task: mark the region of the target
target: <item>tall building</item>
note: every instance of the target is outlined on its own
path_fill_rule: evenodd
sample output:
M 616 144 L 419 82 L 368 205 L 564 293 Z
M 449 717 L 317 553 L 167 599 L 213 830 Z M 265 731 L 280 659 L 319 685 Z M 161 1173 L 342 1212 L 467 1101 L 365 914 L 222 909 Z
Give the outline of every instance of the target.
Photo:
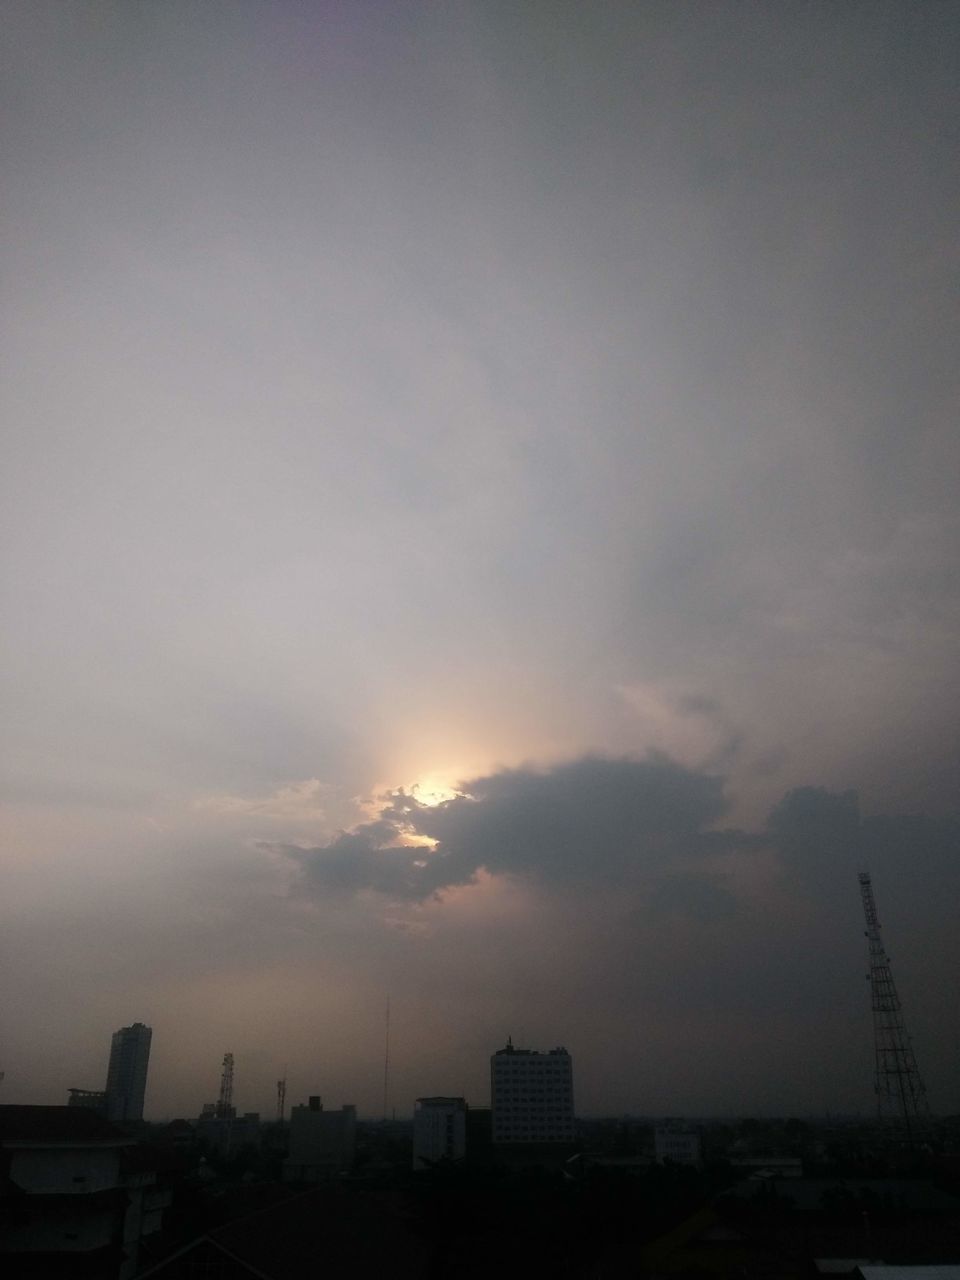
M 575 1138 L 572 1074 L 572 1059 L 565 1048 L 560 1047 L 544 1052 L 515 1048 L 509 1038 L 507 1045 L 493 1054 L 491 1060 L 492 1133 L 494 1144 L 571 1143 Z
M 108 1120 L 117 1122 L 142 1120 L 148 1065 L 153 1029 L 141 1023 L 135 1023 L 131 1026 L 121 1028 L 113 1034 L 106 1086 L 106 1114 Z
M 467 1106 L 462 1097 L 436 1096 L 416 1099 L 413 1132 L 413 1169 L 418 1170 L 429 1168 L 441 1162 L 462 1160 L 466 1153 Z

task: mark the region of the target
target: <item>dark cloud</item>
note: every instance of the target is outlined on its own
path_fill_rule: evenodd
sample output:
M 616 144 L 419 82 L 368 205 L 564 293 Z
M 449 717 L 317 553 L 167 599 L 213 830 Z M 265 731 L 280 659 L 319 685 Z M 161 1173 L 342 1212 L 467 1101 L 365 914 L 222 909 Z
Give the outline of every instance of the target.
M 505 770 L 465 782 L 456 797 L 430 806 L 403 789 L 389 794 L 376 820 L 361 824 L 318 847 L 275 846 L 302 864 L 301 890 L 313 894 L 354 894 L 364 890 L 418 902 L 473 881 L 481 870 L 546 888 L 596 894 L 626 886 L 645 893 L 648 909 L 658 914 L 682 911 L 697 917 L 730 914 L 737 903 L 737 880 L 723 867 L 731 855 L 765 853 L 787 894 L 845 909 L 859 869 L 872 865 L 899 881 L 907 859 L 922 859 L 928 872 L 952 880 L 960 865 L 957 821 L 916 815 L 860 816 L 857 793 L 806 786 L 789 791 L 769 814 L 764 831 L 752 832 L 718 825 L 728 810 L 724 778 L 657 757 L 639 760 L 590 756 L 546 769 L 529 767 Z
M 806 787 L 790 790 L 768 816 L 767 829 L 770 845 L 774 850 L 788 886 L 821 903 L 826 910 L 844 885 L 853 890 L 856 870 L 869 870 L 882 882 L 898 885 L 897 899 L 902 903 L 926 900 L 930 906 L 960 890 L 960 818 L 912 814 L 879 814 L 861 818 L 858 796 L 854 791 L 832 792 L 824 788 Z
M 802 787 L 788 792 L 768 816 L 767 827 L 786 875 L 794 886 L 801 885 L 805 891 L 821 891 L 846 876 L 850 880 L 853 869 L 860 865 L 863 857 L 858 796 L 852 791 L 834 793 L 822 788 Z
M 576 937 L 576 964 L 564 981 L 567 993 L 603 984 L 607 1004 L 627 1009 L 633 1001 L 735 1010 L 739 1016 L 816 1018 L 835 1026 L 839 1043 L 846 1020 L 861 1010 L 851 979 L 865 961 L 857 870 L 872 869 L 880 906 L 921 1026 L 935 1017 L 932 992 L 925 1005 L 915 996 L 929 965 L 955 964 L 951 905 L 960 893 L 960 821 L 916 815 L 860 815 L 857 794 L 804 786 L 786 793 L 757 833 L 721 825 L 728 808 L 723 778 L 659 758 L 638 761 L 590 756 L 551 768 L 506 770 L 464 783 L 462 795 L 432 807 L 403 791 L 390 794 L 378 817 L 318 848 L 283 847 L 303 865 L 295 892 L 321 900 L 370 892 L 413 907 L 475 880 L 481 870 L 513 883 L 542 914 L 529 928 L 542 940 Z M 435 937 L 424 945 L 443 950 Z
M 682 915 L 702 920 L 712 920 L 731 916 L 737 911 L 737 898 L 728 886 L 728 876 L 701 872 L 668 873 L 655 882 L 647 904 L 652 916 L 667 915 Z
M 590 756 L 546 770 L 527 768 L 511 769 L 465 782 L 460 795 L 431 807 L 405 791 L 392 792 L 377 821 L 364 824 L 317 849 L 285 849 L 304 863 L 304 883 L 313 891 L 343 892 L 369 889 L 406 898 L 423 899 L 450 887 L 470 883 L 480 870 L 571 888 L 601 887 L 626 883 L 662 866 L 714 853 L 718 845 L 709 829 L 727 810 L 722 778 L 686 768 L 662 757 L 640 761 Z M 429 847 L 404 843 L 413 840 L 432 842 Z
M 402 835 L 402 823 L 383 820 L 359 825 L 355 831 L 342 833 L 322 849 L 301 850 L 291 846 L 280 846 L 284 851 L 292 854 L 303 862 L 305 881 L 311 888 L 318 890 L 352 893 L 367 889 L 398 897 L 417 897 L 417 887 L 423 883 L 422 868 L 423 852 L 393 843 Z M 432 891 L 427 888 L 422 896 Z

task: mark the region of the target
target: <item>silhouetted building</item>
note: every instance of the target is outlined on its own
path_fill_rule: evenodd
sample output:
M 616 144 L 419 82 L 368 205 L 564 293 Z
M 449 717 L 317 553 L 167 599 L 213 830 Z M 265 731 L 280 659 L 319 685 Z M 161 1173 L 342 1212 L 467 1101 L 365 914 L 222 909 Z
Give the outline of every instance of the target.
M 655 1156 L 658 1163 L 672 1163 L 700 1168 L 702 1162 L 701 1136 L 699 1132 L 683 1128 L 667 1126 L 656 1129 L 654 1133 Z
M 526 1144 L 571 1143 L 575 1138 L 572 1075 L 572 1060 L 566 1049 L 561 1047 L 545 1052 L 514 1048 L 511 1038 L 505 1047 L 491 1056 L 492 1135 L 494 1144 Z
M 352 1105 L 345 1105 L 338 1111 L 324 1111 L 320 1096 L 311 1096 L 307 1105 L 299 1105 L 291 1108 L 289 1120 L 289 1154 L 283 1165 L 283 1180 L 291 1182 L 316 1182 L 351 1169 L 354 1163 L 356 1140 L 356 1108 Z
M 798 1156 L 731 1156 L 728 1161 L 734 1169 L 747 1171 L 750 1175 L 760 1175 L 770 1178 L 801 1178 L 803 1174 L 803 1158 Z
M 482 1165 L 490 1162 L 493 1156 L 492 1141 L 492 1112 L 489 1107 L 479 1108 L 468 1106 L 466 1116 L 466 1147 L 468 1163 Z
M 105 1091 L 91 1090 L 76 1088 L 70 1088 L 67 1106 L 72 1107 L 80 1107 L 88 1109 L 105 1118 L 107 1111 L 107 1095 Z
M 0 1270 L 9 1275 L 114 1277 L 123 1280 L 138 1273 L 139 1240 L 160 1230 L 163 1209 L 169 1202 L 169 1192 L 158 1187 L 156 1173 L 149 1160 L 149 1152 L 87 1107 L 0 1106 L 0 1166 L 4 1173 L 1 1193 L 3 1229 L 0 1233 Z
M 190 1151 L 196 1144 L 197 1136 L 194 1126 L 184 1119 L 178 1118 L 168 1123 L 157 1138 L 157 1143 L 166 1148 L 179 1152 Z
M 108 1120 L 115 1122 L 137 1121 L 142 1119 L 152 1033 L 152 1029 L 140 1022 L 127 1027 L 122 1027 L 113 1034 L 106 1086 L 106 1115 Z
M 418 1170 L 429 1168 L 443 1161 L 451 1162 L 464 1159 L 466 1152 L 466 1103 L 462 1097 L 429 1097 L 416 1099 L 413 1132 L 413 1169 Z
M 245 1113 L 239 1116 L 233 1106 L 226 1108 L 227 1114 L 221 1114 L 218 1104 L 205 1104 L 196 1124 L 196 1136 L 198 1141 L 211 1150 L 223 1155 L 234 1153 L 245 1147 L 259 1147 L 261 1138 L 260 1113 Z

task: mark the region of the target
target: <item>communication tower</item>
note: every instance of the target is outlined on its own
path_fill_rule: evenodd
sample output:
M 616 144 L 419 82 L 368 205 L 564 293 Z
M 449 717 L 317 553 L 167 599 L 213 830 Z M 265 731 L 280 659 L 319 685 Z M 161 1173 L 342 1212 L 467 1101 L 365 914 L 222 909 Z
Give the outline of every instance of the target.
M 286 1079 L 284 1075 L 284 1078 L 278 1080 L 276 1085 L 277 1093 L 277 1120 L 282 1127 L 285 1116 Z
M 234 1112 L 232 1104 L 233 1088 L 234 1056 L 229 1052 L 224 1054 L 219 1097 L 216 1109 L 216 1116 L 225 1119 L 232 1118 Z
M 930 1115 L 925 1088 L 918 1069 L 910 1038 L 906 1030 L 888 956 L 883 945 L 870 875 L 861 871 L 859 878 L 867 928 L 870 970 L 868 977 L 871 987 L 875 1045 L 875 1087 L 880 1121 L 902 1128 L 906 1142 L 911 1143 L 928 1128 Z

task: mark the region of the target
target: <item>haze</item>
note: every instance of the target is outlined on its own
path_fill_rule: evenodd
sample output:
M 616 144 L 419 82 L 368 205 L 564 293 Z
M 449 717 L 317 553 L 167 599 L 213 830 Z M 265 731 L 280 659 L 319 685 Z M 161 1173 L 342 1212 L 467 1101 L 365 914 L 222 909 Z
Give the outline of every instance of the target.
M 111 1031 L 139 1019 L 155 1028 L 146 1114 L 194 1116 L 216 1093 L 223 1051 L 235 1053 L 237 1105 L 272 1115 L 274 1082 L 286 1067 L 289 1094 L 382 1109 L 384 1005 L 392 1006 L 390 1106 L 405 1114 L 418 1094 L 451 1093 L 486 1102 L 488 1054 L 504 1043 L 571 1049 L 580 1113 L 790 1114 L 871 1109 L 872 1033 L 856 869 L 868 864 L 908 1023 L 934 1111 L 957 1112 L 958 660 L 958 8 L 936 4 L 599 3 L 68 3 L 4 3 L 4 604 L 3 1101 L 63 1103 L 69 1086 L 101 1088 Z

